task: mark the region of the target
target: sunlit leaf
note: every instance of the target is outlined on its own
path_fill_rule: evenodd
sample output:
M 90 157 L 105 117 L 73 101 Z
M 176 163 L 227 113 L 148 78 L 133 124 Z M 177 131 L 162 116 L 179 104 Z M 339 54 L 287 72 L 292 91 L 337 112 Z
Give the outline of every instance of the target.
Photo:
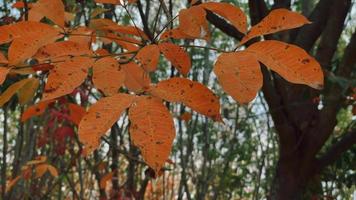
M 125 78 L 125 74 L 124 70 L 122 70 L 117 60 L 111 57 L 104 57 L 95 62 L 93 66 L 93 75 L 92 79 L 95 86 L 97 88 L 103 92 L 105 94 L 109 96 L 114 94 L 117 93 L 119 88 L 123 85 Z
M 173 66 L 177 68 L 179 72 L 185 76 L 189 73 L 191 66 L 191 62 L 190 57 L 184 49 L 179 46 L 169 42 L 164 42 L 166 43 L 161 43 L 159 44 L 159 48 L 160 50 L 167 59 L 171 62 Z
M 262 74 L 259 63 L 253 54 L 246 52 L 236 52 L 232 53 L 224 53 L 219 56 L 215 64 L 214 71 L 217 77 L 220 84 L 225 92 L 232 96 L 235 100 L 241 103 L 247 103 L 253 100 L 260 89 L 263 83 L 263 79 Z
M 316 89 L 322 89 L 324 82 L 324 77 L 322 69 L 319 63 L 304 50 L 297 46 L 285 43 L 278 41 L 270 40 L 259 42 L 254 44 L 247 48 L 247 51 L 255 54 L 257 59 L 264 64 L 269 68 L 277 73 L 285 79 L 290 82 L 298 84 L 304 84 Z
M 240 45 L 244 44 L 245 43 L 249 40 L 255 37 L 273 33 L 281 31 L 295 28 L 311 23 L 307 18 L 300 14 L 283 8 L 279 9 L 276 9 L 271 11 L 262 21 L 257 24 L 253 26 L 246 36 L 241 40 Z
M 145 90 L 149 87 L 150 81 L 150 79 L 149 74 L 148 74 L 139 66 L 135 63 L 134 62 L 130 62 L 126 64 L 122 64 L 121 66 L 125 73 L 125 78 L 124 85 L 131 91 L 139 93 Z
M 63 0 L 38 0 L 36 3 L 35 2 L 29 12 L 29 20 L 32 21 L 39 21 L 44 17 L 46 17 L 52 21 L 56 24 L 62 27 L 64 27 L 64 5 L 62 1 Z
M 149 91 L 153 95 L 163 99 L 170 102 L 179 102 L 184 104 L 196 111 L 202 114 L 212 118 L 215 120 L 221 120 L 220 111 L 220 105 L 218 97 L 209 89 L 201 83 L 192 81 L 188 79 L 182 78 L 173 78 L 159 82 L 156 86 L 152 86 Z
M 91 106 L 89 110 L 85 116 L 84 116 L 79 125 L 78 132 L 79 140 L 84 144 L 85 148 L 84 154 L 87 155 L 99 147 L 99 143 L 100 137 L 104 135 L 109 128 L 118 120 L 121 115 L 132 103 L 135 97 L 131 95 L 125 94 L 116 94 L 112 96 L 100 99 L 98 102 Z
M 154 44 L 150 45 L 148 45 L 139 50 L 139 51 L 136 56 L 136 58 L 139 62 L 139 63 L 147 72 L 151 72 L 156 70 L 159 61 L 160 51 L 158 46 Z
M 172 148 L 172 144 L 175 137 L 175 130 L 174 126 L 173 119 L 168 110 L 160 99 L 147 96 L 143 96 L 135 99 L 135 103 L 131 106 L 129 110 L 130 128 L 130 134 L 133 144 L 139 148 L 145 161 L 157 174 L 163 166 L 168 158 L 170 154 Z

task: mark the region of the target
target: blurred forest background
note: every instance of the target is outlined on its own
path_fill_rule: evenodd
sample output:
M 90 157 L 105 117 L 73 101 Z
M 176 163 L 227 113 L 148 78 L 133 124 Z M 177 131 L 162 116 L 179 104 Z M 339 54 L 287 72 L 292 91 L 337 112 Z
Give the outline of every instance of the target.
M 0 183 L 4 190 L 7 181 L 19 175 L 22 166 L 39 155 L 46 156 L 49 162 L 58 169 L 59 176 L 55 178 L 47 174 L 39 179 L 21 180 L 7 193 L 2 190 L 2 199 L 115 199 L 148 199 L 266 199 L 272 197 L 271 192 L 274 185 L 280 152 L 280 139 L 277 133 L 271 107 L 266 101 L 265 95 L 262 91 L 250 105 L 239 105 L 223 92 L 212 72 L 213 63 L 218 54 L 203 48 L 187 48 L 193 60 L 193 66 L 188 78 L 201 82 L 213 90 L 221 99 L 222 113 L 225 124 L 215 123 L 203 116 L 195 113 L 180 105 L 168 105 L 174 114 L 177 134 L 169 163 L 160 177 L 156 178 L 144 163 L 137 149 L 130 144 L 127 115 L 123 117 L 120 123 L 116 124 L 102 141 L 102 147 L 87 159 L 80 155 L 77 137 L 67 131 L 65 136 L 60 136 L 59 126 L 66 126 L 75 132 L 77 128 L 59 113 L 64 109 L 60 103 L 54 104 L 41 116 L 32 118 L 22 124 L 20 118 L 25 109 L 30 105 L 20 105 L 15 97 L 0 109 L 0 166 L 1 170 Z M 356 2 L 349 0 L 265 0 L 232 0 L 226 1 L 242 8 L 254 24 L 260 20 L 259 14 L 255 9 L 270 9 L 280 7 L 287 7 L 308 16 L 314 25 L 320 25 L 318 35 L 310 36 L 307 29 L 299 29 L 305 32 L 305 37 L 315 37 L 314 41 L 300 45 L 314 55 L 327 71 L 326 76 L 327 87 L 317 97 L 300 99 L 289 103 L 305 108 L 311 105 L 322 110 L 329 97 L 337 96 L 341 98 L 336 113 L 336 125 L 319 152 L 326 152 L 341 140 L 349 131 L 353 135 L 346 147 L 312 179 L 301 199 L 352 199 L 356 190 L 356 156 L 355 135 L 356 119 L 355 84 L 355 61 L 346 74 L 338 74 L 339 66 L 343 61 L 348 44 L 355 38 L 356 18 Z M 168 22 L 163 10 L 167 9 L 174 17 L 179 10 L 188 6 L 190 2 L 179 0 L 164 0 L 166 9 L 159 0 L 141 0 L 127 8 L 131 16 L 120 6 L 97 4 L 91 0 L 65 0 L 66 11 L 75 14 L 75 19 L 69 22 L 72 26 L 89 24 L 92 18 L 108 18 L 123 24 L 130 24 L 130 16 L 138 26 L 143 27 L 142 20 L 149 27 L 156 26 L 161 28 Z M 233 32 L 224 32 L 224 27 L 211 25 L 212 34 L 211 41 L 176 41 L 186 44 L 194 44 L 222 49 L 233 49 L 237 42 L 237 38 L 231 37 Z M 25 10 L 11 7 L 15 1 L 0 0 L 0 25 L 8 24 L 18 20 Z M 158 72 L 153 79 L 159 80 L 172 76 L 176 73 L 162 58 Z M 320 49 L 323 45 L 335 47 L 333 53 L 322 58 Z M 10 84 L 18 80 L 18 76 L 11 76 L 0 88 L 3 92 Z M 100 182 L 114 170 L 114 179 L 108 181 L 106 187 L 100 187 Z M 79 92 L 67 97 L 65 101 L 81 103 L 78 99 Z M 113 53 L 121 48 L 114 43 L 104 46 Z M 101 94 L 93 92 L 89 98 L 90 103 Z M 346 4 L 339 12 L 337 4 Z M 285 34 L 276 36 L 285 41 Z M 41 98 L 38 93 L 32 104 Z M 356 57 L 356 51 L 351 51 L 351 57 Z M 265 7 L 255 6 L 263 1 Z M 6 47 L 1 46 L 1 51 L 6 51 Z M 272 109 L 282 110 L 283 106 Z M 321 24 L 317 20 L 325 20 Z M 336 90 L 331 87 L 340 88 Z

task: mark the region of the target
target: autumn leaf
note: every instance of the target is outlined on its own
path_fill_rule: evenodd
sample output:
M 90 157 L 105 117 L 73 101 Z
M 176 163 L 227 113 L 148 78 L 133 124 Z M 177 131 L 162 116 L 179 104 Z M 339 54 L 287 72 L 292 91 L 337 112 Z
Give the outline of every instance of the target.
M 93 75 L 92 79 L 95 86 L 97 88 L 103 92 L 105 94 L 109 96 L 117 93 L 119 88 L 123 85 L 125 78 L 125 74 L 124 70 L 122 70 L 117 60 L 111 57 L 105 57 L 103 58 L 98 60 L 94 63 L 93 68 Z
M 0 64 L 7 64 L 8 62 L 7 58 L 0 52 Z
M 202 7 L 194 6 L 188 9 L 184 9 L 180 10 L 179 15 L 179 30 L 180 30 L 185 34 L 192 37 L 197 38 L 202 38 L 209 39 L 209 35 L 208 24 L 206 18 L 206 13 L 205 11 Z
M 15 178 L 8 181 L 6 185 L 6 192 L 5 190 L 6 193 L 10 191 L 13 187 L 15 184 L 16 186 L 16 183 L 20 180 L 21 176 L 19 176 L 15 177 Z
M 206 2 L 208 3 L 203 3 L 199 5 L 199 6 L 204 8 L 217 14 L 227 19 L 236 29 L 245 34 L 247 31 L 247 18 L 243 11 L 240 8 L 228 3 L 214 2 Z
M 100 181 L 99 185 L 101 189 L 105 189 L 107 185 L 107 182 L 111 180 L 112 179 L 114 174 L 113 172 L 110 172 L 106 174 L 100 179 Z
M 79 125 L 79 124 L 81 120 L 84 116 L 86 113 L 86 112 L 85 108 L 78 105 L 76 104 L 70 103 L 68 104 L 69 114 L 69 118 L 74 124 Z
M 105 97 L 101 99 L 93 105 L 90 108 L 86 115 L 84 116 L 79 125 L 78 132 L 79 140 L 84 144 L 85 148 L 84 154 L 88 155 L 93 151 L 99 147 L 99 141 L 100 137 L 104 135 L 109 128 L 116 122 L 121 115 L 132 103 L 135 97 L 136 96 L 125 94 L 116 94 L 110 97 Z
M 219 56 L 215 64 L 214 71 L 223 90 L 231 96 L 237 101 L 241 103 L 247 103 L 253 100 L 260 89 L 263 83 L 263 79 L 262 74 L 259 63 L 253 54 L 247 52 L 241 51 L 243 52 L 224 53 Z
M 2 44 L 10 42 L 15 39 L 25 37 L 30 38 L 28 37 L 39 39 L 41 40 L 41 36 L 45 36 L 46 40 L 48 36 L 58 37 L 59 34 L 60 36 L 60 30 L 53 27 L 49 25 L 43 23 L 30 21 L 22 21 L 15 24 L 0 26 L 0 44 Z
M 57 42 L 49 44 L 45 46 L 44 46 L 38 50 L 34 57 L 35 58 L 40 61 L 46 60 L 50 60 L 55 58 L 71 56 L 92 55 L 93 53 L 88 47 L 88 46 L 75 42 L 71 41 L 60 41 L 62 42 Z
M 324 77 L 322 69 L 319 63 L 303 49 L 297 46 L 285 43 L 278 41 L 270 40 L 255 43 L 248 47 L 246 51 L 254 53 L 257 59 L 269 68 L 277 73 L 289 82 L 297 84 L 304 84 L 316 89 L 322 89 L 324 82 Z
M 92 58 L 84 57 L 74 57 L 63 62 L 59 62 L 54 64 L 55 66 L 50 72 L 45 88 L 45 91 L 43 95 L 42 101 L 52 99 L 69 94 L 76 88 L 80 86 L 83 82 L 87 76 L 88 68 L 92 66 L 94 62 Z
M 47 101 L 43 101 L 29 107 L 24 111 L 21 117 L 21 121 L 24 122 L 31 118 L 32 117 L 40 115 L 44 113 L 49 104 L 53 102 L 54 101 L 51 100 Z
M 168 38 L 179 39 L 195 39 L 195 37 L 190 36 L 186 34 L 178 27 L 178 28 L 167 30 L 161 34 L 159 41 L 160 39 L 160 41 L 170 39 Z
M 27 82 L 24 86 L 19 89 L 18 92 L 19 103 L 22 105 L 26 104 L 27 103 L 32 100 L 38 88 L 40 83 L 38 79 L 32 78 L 31 80 Z
M 11 68 L 7 67 L 0 67 L 0 85 L 3 84 L 6 79 L 7 74 L 10 72 Z
M 111 4 L 117 5 L 121 5 L 120 0 L 95 0 L 96 3 Z
M 37 2 L 32 5 L 32 7 L 29 12 L 29 20 L 32 21 L 39 21 L 44 17 L 48 18 L 56 24 L 62 27 L 64 27 L 64 5 L 62 1 L 63 0 L 38 0 Z
M 68 41 L 71 41 L 82 45 L 88 49 L 88 51 L 91 47 L 91 44 L 96 42 L 96 35 L 94 31 L 94 30 L 84 26 L 81 26 L 74 29 L 71 29 L 69 33 Z
M 148 45 L 139 50 L 139 51 L 136 56 L 136 58 L 143 69 L 144 69 L 148 72 L 152 72 L 156 70 L 159 60 L 160 55 L 160 51 L 158 46 L 154 44 L 150 45 Z
M 6 89 L 0 96 L 0 107 L 2 107 L 5 103 L 9 101 L 12 96 L 14 95 L 23 87 L 28 83 L 32 81 L 36 78 L 29 78 L 27 79 L 23 79 L 13 84 Z
M 147 96 L 144 96 L 135 98 L 135 103 L 129 108 L 130 130 L 130 134 L 133 144 L 139 148 L 146 163 L 158 174 L 158 173 L 165 163 L 169 156 L 172 148 L 172 144 L 175 137 L 175 130 L 172 116 L 167 108 L 160 99 Z
M 299 13 L 293 12 L 287 9 L 282 8 L 280 9 L 276 9 L 271 11 L 266 17 L 262 19 L 262 21 L 252 27 L 246 36 L 241 40 L 240 45 L 241 45 L 245 43 L 251 39 L 255 37 L 264 35 L 274 33 L 281 31 L 295 28 L 311 23 L 307 18 L 300 14 Z
M 138 93 L 142 92 L 148 88 L 149 88 L 150 83 L 150 79 L 149 74 L 148 74 L 139 66 L 136 63 L 132 62 L 128 62 L 130 63 L 120 65 L 125 73 L 125 78 L 124 85 L 131 91 Z
M 179 46 L 169 42 L 164 42 L 166 43 L 161 43 L 158 45 L 161 52 L 172 64 L 173 66 L 177 68 L 180 73 L 185 76 L 188 74 L 191 67 L 191 61 L 189 55 L 184 50 L 184 49 Z
M 150 93 L 155 96 L 163 99 L 170 102 L 175 102 L 182 103 L 186 105 L 196 111 L 202 114 L 212 118 L 217 121 L 221 120 L 220 111 L 220 106 L 218 97 L 209 89 L 201 83 L 192 81 L 188 79 L 175 77 L 170 79 L 159 82 L 157 85 L 151 87 L 149 90 Z

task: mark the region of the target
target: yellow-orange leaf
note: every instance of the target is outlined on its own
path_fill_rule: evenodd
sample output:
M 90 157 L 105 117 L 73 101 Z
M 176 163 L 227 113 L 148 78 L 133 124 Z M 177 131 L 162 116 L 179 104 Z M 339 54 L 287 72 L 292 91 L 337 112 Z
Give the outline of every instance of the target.
M 36 166 L 35 169 L 35 178 L 38 178 L 43 176 L 47 170 L 48 169 L 47 164 L 40 164 Z
M 83 117 L 86 113 L 86 112 L 85 108 L 82 107 L 76 104 L 70 103 L 68 104 L 69 114 L 69 118 L 74 124 L 79 125 L 80 122 Z
M 179 29 L 185 34 L 195 38 L 204 38 L 208 39 L 209 38 L 209 34 L 208 25 L 206 18 L 206 13 L 205 11 L 202 7 L 194 6 L 188 9 L 184 9 L 180 10 L 179 15 Z
M 279 9 L 277 9 L 273 10 L 260 22 L 252 27 L 248 34 L 241 40 L 240 45 L 244 44 L 245 43 L 249 40 L 255 37 L 273 33 L 278 32 L 284 30 L 296 28 L 310 23 L 310 22 L 307 18 L 300 14 L 283 8 Z
M 146 163 L 158 174 L 168 158 L 172 148 L 172 144 L 175 137 L 175 130 L 172 116 L 167 108 L 160 99 L 147 96 L 142 96 L 135 99 L 135 103 L 129 108 L 130 130 L 130 134 L 133 144 L 139 148 Z
M 0 64 L 7 64 L 8 62 L 7 58 L 0 52 Z
M 186 34 L 178 27 L 178 28 L 173 29 L 165 31 L 162 35 L 161 35 L 159 40 L 165 40 L 170 38 L 177 39 L 194 39 L 195 37 L 190 36 Z
M 29 12 L 29 20 L 32 21 L 39 21 L 44 17 L 46 17 L 52 21 L 56 24 L 62 27 L 64 27 L 64 5 L 62 1 L 63 0 L 38 0 L 37 2 L 32 5 L 32 7 Z
M 191 61 L 189 56 L 185 50 L 179 46 L 172 43 L 167 42 L 165 43 L 161 43 L 159 44 L 159 48 L 160 50 L 167 59 L 171 62 L 173 66 L 177 68 L 179 72 L 185 76 L 187 75 L 191 67 Z
M 38 79 L 33 78 L 31 81 L 27 82 L 23 87 L 19 89 L 18 94 L 19 102 L 22 106 L 23 105 L 29 102 L 34 96 L 37 90 L 40 83 Z
M 149 87 L 151 81 L 150 80 L 149 74 L 148 74 L 139 66 L 135 63 L 134 62 L 130 62 L 126 64 L 122 64 L 121 66 L 125 73 L 125 78 L 124 85 L 131 91 L 139 93 L 145 90 Z
M 121 68 L 117 60 L 111 57 L 105 57 L 101 59 L 100 59 L 94 63 L 93 68 L 93 75 L 92 79 L 95 86 L 97 88 L 107 95 L 110 96 L 117 93 L 119 88 L 122 86 L 125 79 L 125 73 Z
M 87 45 L 86 45 L 71 41 L 61 41 L 63 42 L 58 42 L 49 44 L 40 48 L 34 57 L 38 60 L 42 61 L 44 60 L 48 60 L 64 56 L 73 56 L 88 55 L 92 55 L 92 51 L 89 49 Z
M 95 41 L 95 35 L 93 30 L 89 28 L 84 26 L 81 26 L 71 31 L 69 35 L 68 41 L 71 41 L 83 45 L 89 50 L 91 46 L 91 43 Z
M 8 73 L 10 72 L 11 68 L 5 67 L 0 67 L 0 85 L 3 84 L 3 83 L 5 80 Z
M 24 79 L 17 82 L 8 87 L 5 92 L 3 92 L 0 96 L 0 107 L 2 107 L 5 103 L 9 101 L 12 96 L 16 94 L 17 91 L 23 87 L 28 83 L 32 81 L 33 81 L 34 78 L 27 78 L 29 79 Z
M 11 181 L 8 181 L 6 188 L 6 193 L 10 191 L 15 184 L 20 180 L 21 176 L 19 176 L 15 177 L 16 178 L 9 180 Z
M 99 141 L 100 137 L 104 135 L 109 128 L 116 122 L 121 115 L 123 111 L 129 107 L 132 103 L 135 97 L 136 96 L 125 94 L 116 94 L 110 97 L 106 97 L 101 99 L 91 107 L 87 113 L 80 122 L 78 132 L 79 140 L 84 144 L 85 148 L 84 154 L 88 155 L 93 151 L 99 147 Z
M 247 31 L 247 18 L 243 11 L 240 8 L 228 3 L 209 2 L 198 5 L 217 14 L 227 19 L 236 29 L 245 34 Z
M 110 172 L 106 174 L 100 179 L 100 181 L 99 185 L 101 189 L 105 189 L 107 185 L 107 182 L 111 180 L 112 179 L 114 174 L 113 172 Z
M 23 113 L 21 117 L 21 121 L 23 122 L 28 120 L 30 118 L 34 116 L 37 116 L 43 114 L 46 109 L 49 106 L 47 105 L 53 101 L 43 101 L 41 102 L 40 102 L 27 108 Z
M 55 67 L 51 70 L 45 87 L 45 92 L 44 92 L 42 101 L 56 98 L 70 93 L 76 88 L 81 85 L 87 76 L 88 68 L 92 66 L 93 62 L 94 62 L 92 58 L 84 57 L 74 57 L 64 62 L 55 63 Z
M 290 82 L 298 84 L 304 84 L 316 89 L 320 89 L 323 87 L 324 79 L 323 72 L 320 65 L 317 61 L 301 48 L 297 46 L 285 43 L 278 41 L 270 40 L 259 42 L 254 44 L 247 48 L 247 51 L 255 54 L 257 59 L 268 67 L 272 70 L 276 72 L 280 75 L 285 79 Z
M 136 56 L 136 58 L 139 62 L 139 64 L 148 72 L 156 71 L 159 60 L 160 53 L 159 48 L 157 45 L 153 44 L 152 45 L 148 45 L 139 50 L 139 51 Z
M 51 165 L 47 165 L 47 169 L 52 176 L 54 177 L 58 177 L 58 173 L 57 169 L 53 166 Z
M 159 82 L 156 86 L 152 86 L 149 91 L 153 95 L 163 99 L 167 101 L 174 102 L 180 102 L 186 105 L 194 110 L 215 120 L 221 120 L 220 111 L 220 105 L 218 97 L 209 89 L 201 83 L 192 81 L 188 79 L 175 77 L 177 78 L 173 78 Z
M 241 103 L 247 103 L 253 100 L 258 92 L 262 86 L 263 82 L 263 78 L 259 63 L 253 54 L 247 52 L 241 51 L 243 52 L 225 53 L 221 54 L 218 58 L 215 64 L 214 71 L 218 79 L 220 84 L 225 92 L 232 96 L 235 100 Z
M 38 22 L 27 21 L 23 21 L 15 24 L 0 26 L 0 44 L 8 43 L 9 42 L 17 38 L 26 37 L 37 37 L 37 39 L 39 39 L 43 36 L 49 37 L 48 36 L 48 35 L 52 36 L 56 36 L 60 34 L 60 30 L 46 24 Z
M 10 65 L 14 65 L 23 63 L 26 59 L 28 59 L 34 55 L 40 47 L 49 43 L 53 42 L 57 39 L 56 38 L 49 36 L 44 36 L 40 38 L 37 37 L 39 36 L 28 36 L 30 37 L 25 37 L 16 39 L 12 42 L 8 52 L 9 63 Z

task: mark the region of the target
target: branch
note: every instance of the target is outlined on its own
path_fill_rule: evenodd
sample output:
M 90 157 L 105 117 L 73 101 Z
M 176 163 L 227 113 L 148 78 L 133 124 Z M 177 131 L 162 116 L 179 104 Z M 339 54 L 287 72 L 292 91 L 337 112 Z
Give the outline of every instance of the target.
M 216 15 L 210 11 L 207 10 L 207 12 L 206 19 L 216 27 L 229 36 L 233 37 L 238 40 L 241 40 L 244 35 L 244 34 L 240 32 L 233 26 L 227 22 L 223 19 Z
M 337 122 L 336 116 L 341 106 L 344 99 L 343 94 L 343 89 L 336 83 L 332 85 L 325 96 L 329 101 L 324 102 L 325 105 L 323 109 L 320 113 L 318 123 L 310 133 L 310 144 L 309 144 L 311 151 L 314 155 L 318 152 L 332 133 Z M 350 43 L 346 46 L 345 52 L 336 74 L 346 78 L 350 78 L 352 72 L 356 71 L 356 30 L 352 36 Z
M 137 0 L 137 5 L 139 12 L 142 22 L 144 31 L 151 41 L 153 41 L 153 37 L 154 38 L 152 33 L 151 32 L 149 28 L 148 21 L 148 16 L 146 12 L 146 15 L 143 11 L 142 5 L 140 0 L 138 2 Z
M 309 18 L 309 19 L 312 23 L 313 24 L 306 25 L 299 29 L 296 36 L 295 37 L 294 43 L 306 50 L 308 52 L 314 45 L 318 38 L 321 34 L 327 22 L 329 10 L 333 7 L 330 6 L 333 0 L 320 0 L 316 7 L 314 9 Z
M 342 154 L 348 150 L 353 146 L 356 144 L 356 129 L 354 129 L 349 132 L 345 134 L 344 135 L 344 136 L 329 149 L 328 150 L 323 156 L 319 158 L 318 170 L 320 171 L 324 168 L 334 163 Z

